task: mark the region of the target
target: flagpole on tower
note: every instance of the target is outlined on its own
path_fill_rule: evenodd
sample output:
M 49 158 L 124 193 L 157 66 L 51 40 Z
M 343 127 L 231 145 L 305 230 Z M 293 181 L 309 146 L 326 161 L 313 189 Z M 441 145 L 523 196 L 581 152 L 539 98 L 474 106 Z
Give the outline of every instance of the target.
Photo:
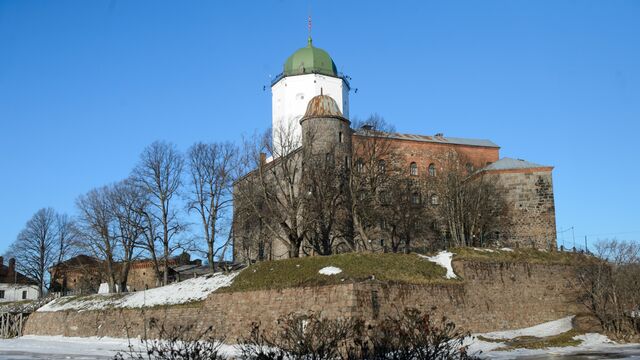
M 311 6 L 311 1 L 309 0 L 308 3 L 308 24 L 307 22 L 308 30 L 308 45 L 311 46 L 312 44 L 312 25 Z

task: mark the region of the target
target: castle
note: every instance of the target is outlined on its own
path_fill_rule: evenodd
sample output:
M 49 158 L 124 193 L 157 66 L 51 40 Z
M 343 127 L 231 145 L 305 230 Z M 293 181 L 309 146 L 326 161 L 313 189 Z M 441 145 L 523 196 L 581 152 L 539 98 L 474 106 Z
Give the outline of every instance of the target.
M 335 63 L 326 51 L 314 46 L 310 37 L 307 46 L 296 51 L 286 60 L 283 72 L 272 82 L 272 134 L 266 150 L 254 163 L 254 169 L 234 184 L 234 261 L 251 261 L 350 251 L 407 251 L 417 248 L 435 248 L 454 245 L 531 247 L 541 249 L 556 249 L 555 210 L 551 167 L 518 159 L 500 158 L 500 147 L 490 140 L 447 137 L 443 134 L 427 135 L 403 134 L 388 130 L 373 122 L 354 126 L 349 120 L 349 101 L 350 85 L 347 77 L 337 72 Z M 479 208 L 472 214 L 460 214 L 475 206 Z M 499 211 L 487 211 L 497 204 L 501 204 Z

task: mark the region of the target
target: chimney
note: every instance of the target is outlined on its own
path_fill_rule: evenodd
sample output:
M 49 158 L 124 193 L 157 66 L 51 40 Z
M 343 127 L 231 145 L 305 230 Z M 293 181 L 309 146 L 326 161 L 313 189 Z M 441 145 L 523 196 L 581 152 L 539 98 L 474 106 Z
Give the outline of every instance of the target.
M 11 275 L 15 274 L 15 258 L 10 258 L 9 263 L 7 275 Z
M 444 137 L 444 134 L 442 133 L 437 133 L 436 132 L 435 137 L 440 137 L 440 138 Z
M 260 166 L 264 166 L 266 163 L 266 153 L 260 153 Z

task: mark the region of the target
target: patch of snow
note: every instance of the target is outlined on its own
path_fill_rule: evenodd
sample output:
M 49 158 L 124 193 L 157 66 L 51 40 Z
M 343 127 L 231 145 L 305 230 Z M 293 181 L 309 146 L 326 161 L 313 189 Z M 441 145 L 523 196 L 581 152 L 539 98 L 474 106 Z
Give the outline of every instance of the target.
M 582 342 L 581 346 L 586 347 L 591 347 L 606 344 L 615 344 L 615 342 L 611 340 L 606 336 L 601 334 L 595 333 L 585 333 L 587 334 L 577 335 L 573 339 L 577 340 L 581 340 Z
M 320 269 L 318 272 L 323 275 L 334 275 L 338 274 L 342 272 L 342 269 L 336 267 L 330 266 Z
M 72 297 L 66 297 L 58 298 L 38 309 L 39 312 L 49 312 L 71 310 L 84 311 L 108 308 L 137 308 L 161 305 L 170 305 L 187 303 L 202 300 L 217 289 L 231 285 L 238 272 L 227 274 L 219 273 L 191 279 L 161 287 L 142 291 L 123 294 L 101 294 L 76 298 Z
M 504 247 L 499 249 L 502 251 L 513 252 L 514 250 L 510 248 L 509 248 Z
M 448 279 L 452 279 L 457 278 L 452 266 L 452 259 L 453 253 L 446 251 L 442 251 L 436 255 L 431 257 L 429 256 L 419 254 L 419 256 L 437 264 L 441 266 L 447 270 L 445 277 Z
M 523 336 L 547 337 L 561 334 L 572 329 L 572 320 L 574 316 L 570 316 L 553 321 L 544 323 L 531 327 L 522 329 L 514 330 L 500 331 L 483 334 L 481 336 L 491 339 L 512 339 Z
M 480 252 L 487 252 L 491 253 L 495 252 L 494 250 L 486 248 L 475 248 L 474 246 L 473 250 Z

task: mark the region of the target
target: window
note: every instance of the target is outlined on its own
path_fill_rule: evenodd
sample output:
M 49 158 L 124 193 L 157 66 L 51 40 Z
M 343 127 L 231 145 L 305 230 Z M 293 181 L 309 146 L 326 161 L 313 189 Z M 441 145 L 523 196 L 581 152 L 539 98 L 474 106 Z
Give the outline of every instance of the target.
M 385 191 L 380 191 L 379 196 L 379 200 L 382 205 L 386 205 L 389 204 L 389 197 L 387 192 Z
M 385 160 L 382 160 L 382 159 L 378 161 L 378 168 L 379 172 L 386 172 L 386 164 Z
M 27 299 L 27 291 L 22 291 L 22 298 L 23 300 Z
M 411 203 L 415 205 L 420 204 L 420 194 L 418 192 L 414 192 L 411 197 Z
M 418 168 L 416 163 L 414 162 L 413 161 L 410 165 L 410 175 L 413 176 L 417 176 L 418 174 Z
M 432 194 L 430 198 L 430 204 L 434 206 L 439 205 L 439 199 L 438 195 L 434 194 Z
M 472 173 L 474 170 L 473 165 L 471 163 L 467 163 L 465 166 L 468 173 Z
M 343 143 L 343 133 L 341 132 L 339 132 L 339 143 Z
M 358 159 L 356 162 L 356 170 L 358 173 L 362 173 L 364 169 L 364 164 L 362 159 Z
M 350 169 L 350 160 L 348 156 L 345 156 L 344 161 L 345 170 L 346 169 Z
M 329 153 L 326 153 L 325 158 L 326 162 L 333 162 L 333 154 Z
M 5 290 L 0 290 L 0 299 L 6 298 L 5 297 Z
M 432 163 L 428 166 L 428 170 L 429 176 L 435 177 L 436 175 L 436 168 L 434 163 Z

